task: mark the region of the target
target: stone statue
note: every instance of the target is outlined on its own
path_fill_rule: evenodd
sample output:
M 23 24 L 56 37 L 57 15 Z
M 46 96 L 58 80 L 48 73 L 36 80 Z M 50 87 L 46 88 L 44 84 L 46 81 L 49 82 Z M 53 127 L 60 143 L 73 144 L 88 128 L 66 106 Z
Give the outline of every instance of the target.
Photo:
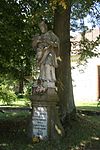
M 39 27 L 42 33 L 41 35 L 37 35 L 33 37 L 33 40 L 32 45 L 34 49 L 35 47 L 36 51 L 36 56 L 37 62 L 40 70 L 39 81 L 40 79 L 43 86 L 49 88 L 47 87 L 55 88 L 55 83 L 56 79 L 55 72 L 55 67 L 56 69 L 58 65 L 57 62 L 57 58 L 56 54 L 58 53 L 59 49 L 59 38 L 50 30 L 51 31 L 47 31 L 47 26 L 43 20 L 39 25 Z
M 36 55 L 37 63 L 38 66 L 40 71 L 38 79 L 34 83 L 32 87 L 32 96 L 30 96 L 30 97 L 32 104 L 32 131 L 32 136 L 33 142 L 37 140 L 44 140 L 49 139 L 47 140 L 54 139 L 64 136 L 64 131 L 62 126 L 60 122 L 57 106 L 57 104 L 59 101 L 59 99 L 57 93 L 55 89 L 56 76 L 55 75 L 55 69 L 56 69 L 58 65 L 57 60 L 59 57 L 59 43 L 60 45 L 59 39 L 51 30 L 49 31 L 47 30 L 47 26 L 43 20 L 39 25 L 39 27 L 42 33 L 41 35 L 35 35 L 32 40 L 33 40 L 32 43 L 33 47 L 36 51 Z

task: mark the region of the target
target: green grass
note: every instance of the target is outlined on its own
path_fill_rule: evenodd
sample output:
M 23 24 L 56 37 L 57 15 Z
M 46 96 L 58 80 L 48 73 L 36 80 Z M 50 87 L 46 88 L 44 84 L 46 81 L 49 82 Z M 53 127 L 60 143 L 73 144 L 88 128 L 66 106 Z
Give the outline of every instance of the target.
M 12 113 L 14 112 L 10 112 L 1 115 L 1 112 L 0 115 L 0 150 L 88 150 L 86 149 L 91 150 L 90 148 L 92 148 L 92 150 L 99 150 L 100 148 L 100 117 L 98 116 L 92 116 L 82 115 L 78 115 L 77 120 L 71 122 L 69 126 L 67 124 L 66 127 L 66 136 L 58 140 L 44 141 L 39 143 L 33 144 L 29 139 L 27 136 L 27 128 L 29 124 L 29 120 L 30 114 L 26 112 L 20 112 Z M 6 116 L 6 120 L 5 118 Z
M 37 143 L 33 144 L 31 139 L 28 138 L 28 134 L 27 130 L 29 126 L 30 112 L 24 111 L 20 111 L 10 112 L 5 111 L 5 113 L 0 113 L 0 150 L 99 150 L 100 148 L 100 116 L 95 116 L 97 115 L 90 116 L 83 114 L 78 115 L 77 120 L 71 122 L 70 125 L 66 125 L 66 136 L 58 140 L 44 141 Z M 81 110 L 100 111 L 100 105 L 98 108 L 96 102 L 94 103 L 81 103 L 77 105 L 77 109 Z M 23 105 L 23 99 L 19 102 L 18 102 L 16 106 L 22 107 L 26 105 Z
M 92 102 L 84 101 L 86 102 L 82 101 L 84 102 L 79 101 L 81 102 L 76 102 L 76 106 L 95 106 L 93 107 L 97 106 L 97 103 L 99 102 Z
M 17 98 L 17 100 L 12 102 L 9 106 L 22 107 L 29 106 L 30 104 L 31 103 L 29 99 L 25 98 Z M 8 106 L 4 104 L 2 100 L 0 100 L 0 106 L 5 106 L 3 105 Z
M 96 111 L 100 111 L 100 105 L 97 107 L 98 102 L 79 102 L 81 103 L 76 103 L 76 108 L 79 110 L 83 110 Z
M 16 120 L 22 120 L 27 118 L 30 114 L 30 112 L 23 111 L 19 111 L 11 112 L 7 111 L 9 112 L 0 113 L 0 121 L 8 120 L 12 120 L 10 121 L 18 119 Z

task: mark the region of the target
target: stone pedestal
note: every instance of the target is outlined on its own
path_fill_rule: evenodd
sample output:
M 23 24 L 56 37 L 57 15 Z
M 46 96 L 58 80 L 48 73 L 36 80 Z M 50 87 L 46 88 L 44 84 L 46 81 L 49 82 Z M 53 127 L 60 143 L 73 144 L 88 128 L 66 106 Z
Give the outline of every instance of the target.
M 64 135 L 64 131 L 62 126 L 60 122 L 57 108 L 58 98 L 57 94 L 53 88 L 49 88 L 46 92 L 47 93 L 41 94 L 35 94 L 30 97 L 32 104 L 32 138 L 34 139 L 38 138 L 37 139 L 43 140 L 46 139 L 46 140 L 51 139 L 55 139 Z

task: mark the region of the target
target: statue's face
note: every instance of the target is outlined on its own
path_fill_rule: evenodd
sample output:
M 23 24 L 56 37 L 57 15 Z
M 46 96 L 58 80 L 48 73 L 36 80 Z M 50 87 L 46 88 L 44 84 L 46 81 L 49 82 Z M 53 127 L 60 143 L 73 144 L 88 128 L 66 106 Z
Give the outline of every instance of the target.
M 47 26 L 43 20 L 39 25 L 39 27 L 42 33 L 46 33 L 47 31 Z
M 42 33 L 45 33 L 46 32 L 46 28 L 43 26 L 41 26 L 40 29 Z

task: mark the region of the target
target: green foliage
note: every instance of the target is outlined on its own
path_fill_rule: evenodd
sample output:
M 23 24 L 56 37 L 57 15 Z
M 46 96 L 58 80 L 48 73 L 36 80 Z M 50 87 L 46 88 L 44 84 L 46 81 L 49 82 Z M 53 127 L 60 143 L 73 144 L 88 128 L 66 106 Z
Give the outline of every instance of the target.
M 100 56 L 99 47 L 98 49 L 100 42 L 100 37 L 97 37 L 95 41 L 91 40 L 93 41 L 89 41 L 86 37 L 85 39 L 84 35 L 82 40 L 80 40 L 80 45 L 79 43 L 80 47 L 80 55 L 81 53 L 80 61 L 85 60 L 86 62 L 87 58 L 98 57 Z
M 25 88 L 25 96 L 28 97 L 30 97 L 28 96 L 32 94 L 32 88 L 33 82 L 30 82 L 30 84 L 29 82 Z
M 95 29 L 96 25 L 99 29 L 100 24 L 99 13 L 100 3 L 99 1 L 91 0 L 81 1 L 83 0 L 76 0 L 78 1 L 73 1 L 73 4 L 71 10 L 72 14 L 71 12 L 71 29 L 73 32 L 77 31 L 81 33 L 81 38 L 79 42 L 79 46 L 78 51 L 81 57 L 80 58 L 79 63 L 81 64 L 82 60 L 83 61 L 87 62 L 87 59 L 90 58 L 94 57 L 98 57 L 100 56 L 99 47 L 98 49 L 100 42 L 100 36 L 96 35 L 99 36 L 94 40 L 96 41 L 92 40 L 91 41 L 87 38 L 86 37 L 87 32 L 91 32 L 92 34 L 92 30 Z M 85 23 L 85 19 L 87 18 L 87 23 Z M 89 23 L 90 28 L 89 30 L 88 24 Z M 77 54 L 77 50 L 76 48 L 76 52 Z M 77 48 L 77 45 L 76 46 Z
M 31 42 L 32 32 L 33 32 L 32 28 L 32 24 L 30 20 L 29 13 L 27 7 L 28 3 L 25 8 L 25 4 L 24 0 L 23 3 L 19 1 L 20 2 L 13 0 L 6 0 L 8 1 L 3 0 L 1 2 L 0 0 L 0 5 L 3 7 L 0 7 L 0 19 L 1 17 L 0 26 L 0 64 L 1 72 L 5 72 L 9 73 L 9 71 L 12 72 L 12 75 L 17 78 L 21 78 L 18 75 L 22 72 L 26 75 L 31 73 L 31 56 L 35 57 L 34 56 L 34 52 L 32 49 Z
M 1 17 L 0 24 L 0 72 L 8 73 L 11 72 L 11 73 L 15 78 L 20 79 L 23 73 L 23 76 L 31 75 L 32 73 L 32 66 L 34 62 L 35 51 L 33 50 L 31 45 L 32 41 L 31 41 L 33 33 L 34 34 L 39 33 L 38 24 L 42 17 L 43 18 L 47 21 L 50 28 L 52 28 L 52 26 L 54 18 L 54 13 L 52 9 L 52 7 L 47 0 L 42 0 L 44 1 L 38 0 L 39 1 L 21 0 L 17 1 L 13 0 L 1 0 L 0 3 L 0 14 L 0 19 Z M 90 0 L 84 1 L 80 0 L 76 1 L 72 0 L 71 19 L 71 29 L 75 31 L 78 30 L 83 30 L 84 26 L 83 22 L 84 18 L 85 17 L 89 14 L 90 15 L 92 19 L 91 20 L 93 24 L 93 27 L 96 22 L 96 19 L 98 24 L 99 22 L 99 11 L 97 11 L 99 6 L 99 2 Z M 80 24 L 79 22 L 80 19 Z
M 0 102 L 1 100 L 3 104 L 5 104 L 9 105 L 13 103 L 13 102 L 17 100 L 17 97 L 14 91 L 14 85 L 16 83 L 12 80 L 6 79 L 9 77 L 4 76 L 6 77 L 0 77 Z
M 15 91 L 13 91 L 9 89 L 8 88 L 6 85 L 2 85 L 0 88 L 0 99 L 4 104 L 11 105 L 12 103 L 13 102 L 17 100 L 17 98 L 14 92 Z
M 88 28 L 87 24 L 85 24 L 84 20 L 87 16 L 87 22 L 91 24 L 92 28 L 96 27 L 97 26 L 95 25 L 100 26 L 99 13 L 100 2 L 95 0 L 86 0 L 88 1 L 76 0 L 78 1 L 73 1 L 71 9 L 71 30 L 75 32 L 76 31 L 84 31 L 88 30 Z

